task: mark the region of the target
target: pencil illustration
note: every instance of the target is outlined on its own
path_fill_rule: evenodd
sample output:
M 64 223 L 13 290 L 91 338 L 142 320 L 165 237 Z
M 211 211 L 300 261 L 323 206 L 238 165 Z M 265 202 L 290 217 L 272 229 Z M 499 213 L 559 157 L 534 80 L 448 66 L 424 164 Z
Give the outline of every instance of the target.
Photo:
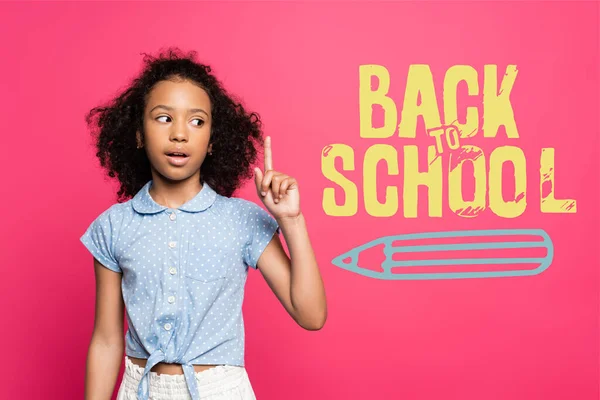
M 543 229 L 523 229 L 501 230 L 475 230 L 436 232 L 397 235 L 381 237 L 354 248 L 334 258 L 331 263 L 341 268 L 358 274 L 377 279 L 393 280 L 453 279 L 528 276 L 539 274 L 548 268 L 552 262 L 554 250 L 552 240 Z M 358 265 L 361 254 L 383 244 L 383 254 L 385 258 L 378 270 L 373 269 L 373 265 Z M 469 266 L 489 267 L 488 271 L 455 271 L 457 267 L 471 267 Z M 488 256 L 492 253 L 517 251 L 517 257 L 502 257 Z M 465 257 L 461 255 L 470 251 L 487 254 L 483 257 Z M 425 271 L 421 268 L 415 274 L 409 271 L 410 267 L 427 267 L 436 271 Z M 545 256 L 525 256 L 525 253 L 533 251 L 539 252 L 545 250 Z M 416 259 L 407 256 L 412 253 L 418 255 Z M 535 268 L 524 268 L 535 264 Z M 436 244 L 427 244 L 434 240 Z M 444 271 L 440 272 L 440 267 L 444 267 Z M 499 265 L 500 269 L 491 267 Z M 445 257 L 439 258 L 440 253 Z M 411 245 L 406 244 L 409 240 Z

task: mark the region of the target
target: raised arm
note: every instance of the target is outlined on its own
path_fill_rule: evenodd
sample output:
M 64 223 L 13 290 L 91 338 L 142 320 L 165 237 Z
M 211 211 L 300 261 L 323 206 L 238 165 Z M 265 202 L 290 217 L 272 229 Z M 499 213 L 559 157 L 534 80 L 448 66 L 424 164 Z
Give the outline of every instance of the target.
M 300 209 L 298 182 L 292 177 L 273 169 L 271 139 L 268 135 L 264 144 L 264 174 L 259 168 L 255 168 L 255 182 L 258 195 L 267 209 L 275 218 L 280 227 L 290 252 L 291 260 L 285 252 L 278 235 L 274 235 L 258 260 L 257 265 L 268 284 L 286 310 L 299 325 L 308 330 L 320 330 L 327 320 L 327 300 L 323 282 L 308 233 L 305 219 Z
M 122 274 L 110 270 L 102 265 L 98 260 L 94 259 L 94 265 L 96 284 L 96 299 L 94 328 L 88 352 L 86 367 L 85 400 L 107 400 L 111 399 L 119 373 L 124 351 L 124 307 L 121 286 Z

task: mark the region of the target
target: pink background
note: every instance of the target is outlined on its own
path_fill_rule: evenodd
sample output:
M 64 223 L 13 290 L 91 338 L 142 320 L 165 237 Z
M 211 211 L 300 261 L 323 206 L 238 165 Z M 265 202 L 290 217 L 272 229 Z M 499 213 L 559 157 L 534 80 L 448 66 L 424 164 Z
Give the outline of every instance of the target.
M 1 153 L 3 222 L 0 226 L 2 278 L 0 284 L 3 355 L 0 399 L 83 398 L 86 353 L 93 327 L 95 288 L 91 257 L 78 239 L 92 220 L 115 201 L 115 185 L 107 181 L 99 168 L 84 121 L 84 114 L 125 87 L 141 68 L 141 52 L 155 53 L 160 47 L 172 45 L 198 50 L 201 60 L 209 63 L 228 89 L 242 97 L 249 108 L 259 112 L 273 141 L 274 168 L 298 178 L 302 208 L 327 289 L 330 318 L 321 332 L 304 331 L 291 320 L 259 274 L 250 272 L 245 301 L 247 369 L 258 399 L 338 399 L 599 399 L 598 161 L 598 2 L 504 2 L 292 3 L 253 2 L 220 4 L 212 3 L 4 3 L 0 5 L 2 139 Z M 324 187 L 334 186 L 320 172 L 321 149 L 332 143 L 346 143 L 355 148 L 357 170 L 345 175 L 360 183 L 364 150 L 373 143 L 411 144 L 395 137 L 381 142 L 359 139 L 358 66 L 371 63 L 384 65 L 391 72 L 391 95 L 400 107 L 409 64 L 430 64 L 440 102 L 444 72 L 456 63 L 474 66 L 482 85 L 483 64 L 498 64 L 500 76 L 508 63 L 520 69 L 511 98 L 521 138 L 511 143 L 524 149 L 528 163 L 528 208 L 523 216 L 509 221 L 487 212 L 473 220 L 452 215 L 444 199 L 444 218 L 403 219 L 401 212 L 390 218 L 368 217 L 360 200 L 358 215 L 347 219 L 326 216 L 321 206 Z M 537 228 L 546 229 L 556 245 L 554 263 L 543 273 L 534 277 L 424 281 L 383 281 L 366 278 L 331 265 L 331 259 L 354 246 L 384 235 L 454 229 Z M 538 158 L 542 147 L 555 147 L 557 197 L 577 199 L 578 214 L 542 214 L 539 210 Z M 260 203 L 251 181 L 238 195 Z M 381 184 L 402 184 L 384 176 Z M 500 136 L 490 148 L 508 143 Z

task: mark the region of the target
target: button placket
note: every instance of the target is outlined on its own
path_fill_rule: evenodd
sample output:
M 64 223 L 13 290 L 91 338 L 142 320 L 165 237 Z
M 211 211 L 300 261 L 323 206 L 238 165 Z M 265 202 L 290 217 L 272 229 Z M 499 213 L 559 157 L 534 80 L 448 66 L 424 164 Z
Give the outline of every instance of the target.
M 178 225 L 175 210 L 169 209 L 167 213 L 170 221 L 167 226 L 167 230 L 171 239 L 168 241 L 167 245 L 170 250 L 167 265 L 169 274 L 175 279 L 173 292 L 177 293 L 179 286 L 179 279 L 176 275 L 178 274 L 178 268 L 180 264 L 180 255 L 181 253 L 179 243 L 177 239 L 179 238 L 180 224 Z M 169 318 L 167 318 L 173 322 L 166 322 L 163 326 L 165 332 L 173 332 L 177 322 L 177 317 L 174 309 L 170 307 L 168 312 Z M 167 299 L 166 299 L 170 306 L 175 303 L 176 298 L 173 294 L 169 293 Z

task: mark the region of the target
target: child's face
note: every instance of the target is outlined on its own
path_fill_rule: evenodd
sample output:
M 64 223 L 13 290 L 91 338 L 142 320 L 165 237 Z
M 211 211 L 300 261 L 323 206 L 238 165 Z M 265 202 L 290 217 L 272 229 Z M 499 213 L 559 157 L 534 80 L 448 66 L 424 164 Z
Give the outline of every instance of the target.
M 207 154 L 211 149 L 209 142 L 211 130 L 211 104 L 207 93 L 203 89 L 188 81 L 161 81 L 154 86 L 149 94 L 144 114 L 144 123 L 145 135 L 143 143 L 152 168 L 152 175 L 154 180 L 164 178 L 173 181 L 180 181 L 190 179 L 199 179 L 201 166 Z M 183 157 L 170 154 L 178 151 L 187 154 Z M 138 131 L 138 144 L 141 138 Z

